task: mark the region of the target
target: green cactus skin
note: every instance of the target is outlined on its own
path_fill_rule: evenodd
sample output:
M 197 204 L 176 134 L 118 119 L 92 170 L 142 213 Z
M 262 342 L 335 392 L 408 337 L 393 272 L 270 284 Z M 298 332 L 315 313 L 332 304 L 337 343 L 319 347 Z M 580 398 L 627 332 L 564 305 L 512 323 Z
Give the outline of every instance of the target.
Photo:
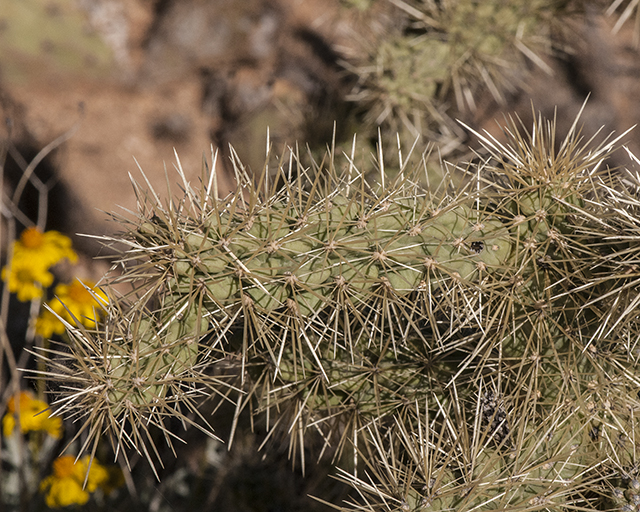
M 152 453 L 135 421 L 145 420 L 162 427 L 162 415 L 178 415 L 181 403 L 196 413 L 195 397 L 211 393 L 236 404 L 235 420 L 245 408 L 269 430 L 272 441 L 288 435 L 291 451 L 303 457 L 307 446 L 331 455 L 362 498 L 342 510 L 453 510 L 516 509 L 521 510 L 608 509 L 621 470 L 635 463 L 638 409 L 637 342 L 637 236 L 640 216 L 634 214 L 633 189 L 602 167 L 616 140 L 588 150 L 579 146 L 577 129 L 555 150 L 553 126 L 538 120 L 527 138 L 513 126 L 506 130 L 507 145 L 478 134 L 492 157 L 467 169 L 468 184 L 456 190 L 449 176 L 438 189 L 423 188 L 404 165 L 390 183 L 382 170 L 377 183 L 369 183 L 349 159 L 342 169 L 334 153 L 326 156 L 327 165 L 304 168 L 297 152 L 282 160 L 277 178 L 248 179 L 239 161 L 233 161 L 242 187 L 224 200 L 213 196 L 215 176 L 204 175 L 200 192 L 185 182 L 185 199 L 164 207 L 155 192 L 141 195 L 140 214 L 122 239 L 128 246 L 118 265 L 126 270 L 111 281 L 136 285 L 124 299 L 113 299 L 105 324 L 93 332 L 72 329 L 77 348 L 50 378 L 64 380 L 75 374 L 76 389 L 61 399 L 62 410 L 92 409 L 100 412 L 87 418 L 95 441 L 100 431 L 110 431 L 115 445 Z M 360 469 L 372 470 L 370 483 L 354 476 Z M 123 423 L 134 433 L 122 438 Z
M 204 278 L 210 287 L 220 286 L 236 293 L 221 293 L 215 297 L 222 306 L 228 307 L 247 295 L 252 298 L 257 307 L 267 313 L 283 307 L 287 299 L 298 300 L 299 292 L 318 290 L 328 307 L 337 282 L 348 281 L 351 294 L 367 300 L 373 287 L 387 285 L 394 294 L 403 295 L 414 291 L 424 277 L 428 265 L 436 265 L 448 274 L 458 273 L 462 279 L 474 280 L 479 270 L 489 271 L 504 264 L 509 258 L 512 248 L 509 231 L 504 225 L 489 215 L 480 214 L 472 218 L 470 209 L 464 205 L 455 205 L 447 211 L 434 214 L 427 218 L 415 219 L 411 208 L 421 212 L 429 208 L 424 197 L 415 197 L 412 208 L 392 198 L 380 210 L 373 207 L 358 215 L 356 205 L 348 212 L 334 206 L 329 210 L 310 209 L 303 221 L 283 205 L 267 206 L 268 213 L 246 219 L 229 219 L 228 229 L 234 235 L 220 239 L 203 227 L 203 233 L 194 233 L 185 225 L 184 239 L 203 239 L 196 259 L 180 259 L 173 264 L 173 276 L 179 291 Z M 346 201 L 345 197 L 335 196 L 332 200 Z

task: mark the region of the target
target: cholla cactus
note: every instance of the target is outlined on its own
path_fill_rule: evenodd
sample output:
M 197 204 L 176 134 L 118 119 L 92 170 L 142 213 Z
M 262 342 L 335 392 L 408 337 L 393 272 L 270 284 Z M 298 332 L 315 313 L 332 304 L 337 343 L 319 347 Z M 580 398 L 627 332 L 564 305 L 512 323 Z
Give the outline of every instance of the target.
M 119 263 L 124 272 L 110 281 L 133 284 L 133 291 L 122 299 L 111 295 L 105 322 L 94 331 L 68 326 L 74 342 L 69 353 L 52 353 L 51 379 L 64 381 L 58 410 L 83 419 L 91 442 L 106 430 L 117 448 L 135 447 L 151 460 L 156 449 L 147 424 L 155 424 L 170 442 L 169 417 L 189 421 L 182 409 L 197 412 L 197 396 L 214 391 L 221 400 L 235 402 L 236 420 L 244 409 L 261 418 L 274 439 L 283 431 L 304 460 L 306 444 L 330 453 L 346 469 L 345 478 L 361 495 L 348 510 L 513 509 L 608 508 L 637 466 L 637 301 L 638 180 L 606 169 L 606 159 L 620 138 L 597 145 L 581 142 L 576 122 L 565 140 L 556 145 L 553 123 L 537 119 L 529 135 L 515 122 L 505 130 L 506 143 L 480 134 L 491 158 L 459 170 L 466 176 L 459 188 L 446 173 L 440 185 L 425 184 L 401 154 L 391 182 L 380 155 L 377 182 L 368 181 L 352 156 L 341 163 L 335 151 L 308 167 L 294 150 L 281 160 L 275 180 L 266 167 L 260 179 L 250 179 L 238 159 L 232 160 L 239 184 L 236 194 L 218 198 L 214 163 L 197 190 L 184 180 L 184 198 L 164 205 L 155 191 L 137 186 L 140 210 L 120 240 L 127 246 Z
M 45 349 L 37 354 L 49 360 L 48 378 L 59 383 L 59 390 L 63 397 L 57 402 L 58 412 L 71 419 L 84 421 L 74 440 L 85 434 L 81 451 L 90 451 L 93 458 L 101 436 L 106 433 L 118 453 L 122 447 L 127 461 L 127 449 L 133 448 L 144 454 L 156 473 L 154 461 L 159 456 L 154 439 L 153 427 L 162 432 L 169 446 L 176 435 L 170 429 L 169 423 L 176 420 L 184 425 L 194 425 L 213 437 L 213 430 L 198 412 L 197 401 L 201 396 L 209 396 L 212 388 L 222 393 L 226 386 L 221 380 L 206 374 L 197 359 L 198 343 L 207 331 L 207 321 L 203 319 L 197 308 L 188 303 L 178 304 L 163 298 L 155 311 L 147 310 L 144 299 L 132 304 L 123 299 L 107 300 L 96 295 L 103 307 L 105 320 L 94 329 L 85 327 L 78 318 L 73 326 L 60 317 L 67 328 L 70 342 L 60 349 Z M 194 421 L 193 416 L 203 421 Z
M 591 474 L 596 457 L 590 454 L 591 444 L 586 432 L 572 428 L 582 420 L 568 407 L 558 408 L 546 417 L 537 416 L 525 400 L 513 403 L 487 390 L 468 404 L 459 403 L 453 389 L 448 400 L 415 405 L 408 415 L 390 429 L 375 422 L 367 427 L 365 476 L 359 477 L 343 470 L 341 478 L 359 491 L 361 499 L 341 508 L 345 510 L 558 510 L 566 507 L 590 507 L 598 498 L 588 493 L 599 482 L 599 476 Z
M 438 142 L 442 152 L 458 148 L 464 134 L 451 118 L 451 105 L 456 104 L 458 111 L 475 110 L 478 91 L 487 91 L 497 102 L 504 103 L 506 95 L 524 88 L 530 62 L 547 73 L 552 71 L 543 58 L 559 45 L 564 21 L 571 14 L 575 15 L 577 5 L 555 0 L 508 0 L 497 2 L 469 0 L 451 0 L 439 2 L 415 0 L 394 0 L 398 13 L 405 14 L 404 27 L 400 32 L 386 34 L 382 40 L 366 49 L 369 57 L 352 63 L 352 70 L 358 79 L 349 97 L 364 114 L 364 119 L 375 126 L 382 125 L 386 134 L 395 139 L 397 133 L 408 143 L 419 137 Z

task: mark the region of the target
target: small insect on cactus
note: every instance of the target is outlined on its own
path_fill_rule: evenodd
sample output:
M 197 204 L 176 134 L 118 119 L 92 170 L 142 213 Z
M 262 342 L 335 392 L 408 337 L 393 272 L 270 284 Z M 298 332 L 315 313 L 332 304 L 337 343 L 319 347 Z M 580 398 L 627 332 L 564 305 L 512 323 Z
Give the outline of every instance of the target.
M 401 157 L 392 180 L 380 152 L 377 181 L 366 180 L 368 169 L 357 169 L 355 157 L 340 160 L 333 150 L 320 164 L 311 159 L 308 167 L 294 150 L 281 160 L 274 177 L 265 165 L 261 178 L 251 179 L 237 158 L 231 160 L 240 184 L 235 194 L 218 198 L 215 159 L 197 191 L 184 178 L 184 198 L 164 205 L 155 191 L 138 186 L 139 216 L 121 222 L 129 228 L 117 242 L 127 245 L 118 264 L 124 270 L 110 282 L 132 284 L 132 292 L 120 297 L 111 292 L 105 321 L 94 330 L 68 325 L 73 341 L 68 351 L 50 352 L 49 379 L 62 381 L 59 411 L 84 420 L 88 446 L 106 430 L 116 448 L 135 448 L 152 460 L 157 451 L 148 425 L 156 425 L 170 443 L 172 418 L 195 423 L 200 398 L 213 394 L 236 405 L 231 440 L 241 411 L 248 409 L 276 439 L 279 432 L 289 433 L 290 445 L 303 458 L 315 446 L 345 467 L 343 476 L 360 494 L 345 510 L 593 509 L 611 507 L 624 476 L 634 474 L 637 449 L 637 327 L 638 180 L 606 169 L 606 159 L 620 139 L 581 143 L 577 123 L 557 147 L 553 123 L 537 119 L 529 135 L 515 121 L 504 130 L 505 142 L 478 134 L 490 157 L 457 170 L 465 177 L 456 188 L 447 172 L 438 186 L 429 185 L 429 174 L 410 170 L 411 157 Z M 212 433 L 204 417 L 199 427 Z

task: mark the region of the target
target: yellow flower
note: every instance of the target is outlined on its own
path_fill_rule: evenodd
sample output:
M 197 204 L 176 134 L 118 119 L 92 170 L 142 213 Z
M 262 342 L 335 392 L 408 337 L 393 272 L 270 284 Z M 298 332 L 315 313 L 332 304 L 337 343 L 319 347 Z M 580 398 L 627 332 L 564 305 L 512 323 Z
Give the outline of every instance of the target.
M 32 393 L 28 391 L 23 391 L 18 395 L 10 398 L 7 407 L 7 411 L 3 419 L 3 433 L 5 437 L 11 436 L 16 426 L 16 416 L 22 433 L 26 433 L 30 431 L 45 431 L 58 440 L 62 434 L 62 419 L 56 416 L 51 416 L 47 410 L 48 406 L 44 401 L 35 399 Z
M 26 262 L 14 258 L 11 265 L 10 270 L 6 267 L 2 269 L 1 277 L 3 281 L 8 281 L 9 291 L 16 294 L 19 301 L 26 302 L 33 300 L 31 299 L 42 297 L 43 293 L 43 287 L 49 287 L 53 282 L 54 277 L 45 267 L 33 266 Z
M 71 240 L 66 236 L 56 231 L 48 231 L 44 233 L 40 232 L 37 228 L 31 227 L 23 231 L 19 240 L 15 241 L 13 245 L 13 257 L 36 266 L 48 268 L 56 264 L 65 258 L 74 264 L 79 258 L 73 249 Z
M 94 326 L 97 312 L 101 311 L 100 305 L 92 293 L 106 301 L 106 295 L 93 283 L 76 281 L 70 284 L 58 284 L 54 291 L 56 298 L 47 304 L 55 314 L 44 308 L 36 321 L 36 332 L 45 338 L 49 338 L 54 334 L 63 334 L 65 329 L 58 316 L 73 325 L 75 324 L 74 318 L 83 325 L 90 328 Z M 85 284 L 91 291 L 85 289 Z
M 89 467 L 90 457 L 86 456 L 76 462 L 74 457 L 70 455 L 64 455 L 56 459 L 53 463 L 53 474 L 45 478 L 40 485 L 41 492 L 47 492 L 45 499 L 47 506 L 51 508 L 58 508 L 75 504 L 82 505 L 88 501 L 90 494 L 101 488 L 106 491 L 112 488 L 110 473 L 108 469 L 100 464 L 95 458 Z M 86 476 L 86 486 L 84 485 Z
M 10 292 L 17 294 L 19 300 L 25 302 L 43 296 L 43 288 L 50 286 L 53 282 L 53 275 L 49 272 L 49 268 L 65 258 L 73 262 L 77 261 L 77 255 L 71 247 L 72 242 L 69 238 L 56 231 L 41 232 L 36 228 L 28 228 L 22 232 L 20 239 L 13 242 L 12 247 L 12 256 L 10 268 L 6 267 L 2 269 L 1 278 L 8 283 Z

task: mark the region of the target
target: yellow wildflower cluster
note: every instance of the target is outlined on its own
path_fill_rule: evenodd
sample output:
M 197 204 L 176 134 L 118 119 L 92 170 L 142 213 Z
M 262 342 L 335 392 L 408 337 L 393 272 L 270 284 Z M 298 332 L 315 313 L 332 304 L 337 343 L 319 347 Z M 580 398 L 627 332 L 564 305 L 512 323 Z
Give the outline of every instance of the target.
M 7 411 L 2 421 L 3 433 L 5 437 L 11 436 L 18 425 L 21 432 L 26 433 L 32 431 L 45 431 L 54 438 L 59 439 L 62 433 L 62 419 L 56 416 L 51 416 L 47 410 L 48 406 L 44 401 L 35 398 L 31 392 L 27 391 L 22 391 L 16 396 L 10 398 L 7 405 Z
M 19 239 L 12 244 L 12 254 L 10 266 L 3 268 L 1 278 L 8 283 L 9 291 L 16 294 L 18 299 L 24 302 L 43 297 L 45 289 L 53 284 L 54 277 L 49 269 L 65 258 L 73 263 L 79 258 L 73 249 L 71 240 L 57 231 L 48 231 L 43 233 L 36 228 L 32 227 L 23 231 Z M 78 322 L 87 327 L 94 327 L 96 318 L 96 309 L 101 309 L 97 297 L 106 301 L 106 295 L 100 290 L 96 288 L 94 283 L 77 281 L 70 284 L 58 284 L 54 290 L 55 298 L 47 304 L 49 309 L 43 308 L 35 323 L 36 332 L 47 339 L 55 334 L 64 334 L 65 328 L 61 319 L 73 325 Z
M 73 249 L 71 240 L 57 231 L 48 231 L 44 233 L 34 227 L 24 229 L 19 239 L 13 242 L 11 250 L 12 254 L 10 266 L 2 268 L 1 278 L 7 282 L 10 292 L 17 294 L 18 300 L 26 302 L 43 296 L 43 290 L 53 283 L 54 278 L 49 269 L 62 260 L 67 259 L 73 263 L 79 258 Z
M 106 302 L 107 297 L 99 288 L 95 288 L 95 284 L 89 282 L 83 283 L 78 280 L 70 284 L 60 284 L 56 286 L 54 292 L 55 298 L 47 304 L 50 309 L 43 309 L 36 321 L 36 332 L 45 338 L 49 338 L 54 334 L 64 334 L 65 327 L 60 318 L 73 325 L 78 322 L 85 326 L 90 328 L 95 326 L 96 309 L 101 307 L 96 297 Z
M 108 468 L 102 465 L 95 459 L 91 463 L 88 455 L 77 461 L 72 455 L 64 455 L 57 458 L 53 463 L 53 473 L 45 478 L 40 485 L 41 492 L 46 492 L 45 501 L 49 508 L 58 508 L 73 505 L 83 505 L 89 500 L 90 494 L 99 489 L 108 494 L 115 488 L 122 485 L 122 474 L 118 468 Z

